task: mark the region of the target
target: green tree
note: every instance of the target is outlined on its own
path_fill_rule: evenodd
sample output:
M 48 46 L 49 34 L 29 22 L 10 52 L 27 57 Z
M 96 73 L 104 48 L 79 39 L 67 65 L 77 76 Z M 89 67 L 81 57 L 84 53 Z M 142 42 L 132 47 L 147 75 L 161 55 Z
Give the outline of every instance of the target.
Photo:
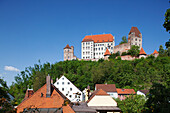
M 132 45 L 130 49 L 129 51 L 128 49 L 128 54 L 134 57 L 134 56 L 138 56 L 140 51 L 139 48 L 139 46 L 133 45 Z
M 128 42 L 126 36 L 124 36 L 123 35 L 122 40 L 119 44 L 127 43 Z
M 116 99 L 117 103 L 118 103 L 118 107 L 121 109 L 123 113 L 140 113 L 145 109 L 146 109 L 144 105 L 145 105 L 146 99 L 144 96 L 140 95 L 130 95 L 130 96 L 126 98 L 126 99 L 121 101 L 118 99 Z
M 13 107 L 11 103 L 10 102 L 10 98 L 8 94 L 8 91 L 9 89 L 6 83 L 3 79 L 0 78 L 0 108 L 1 106 L 0 111 L 2 113 L 14 113 L 15 111 L 14 112 Z
M 159 50 L 160 51 L 158 51 L 160 56 L 163 56 L 165 51 L 166 50 L 164 50 L 162 45 L 160 45 Z
M 170 38 L 169 41 L 168 40 L 165 44 L 166 48 L 169 48 L 170 46 Z
M 147 108 L 145 112 L 148 113 L 152 113 L 150 112 L 157 113 L 169 113 L 170 111 L 170 87 L 166 87 L 159 83 L 154 83 L 149 92 L 151 94 L 147 96 L 148 98 L 148 99 L 145 106 L 149 108 L 148 110 Z
M 165 21 L 163 25 L 165 29 L 166 28 L 167 33 L 169 31 L 170 31 L 170 8 L 168 9 L 167 10 L 164 16 L 165 16 Z M 169 32 L 169 33 L 170 33 L 170 32 Z

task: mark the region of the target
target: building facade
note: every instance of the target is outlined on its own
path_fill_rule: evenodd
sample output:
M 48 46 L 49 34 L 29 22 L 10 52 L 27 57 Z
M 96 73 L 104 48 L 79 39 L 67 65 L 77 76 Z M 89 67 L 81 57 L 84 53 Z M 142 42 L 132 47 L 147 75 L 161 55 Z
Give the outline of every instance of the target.
M 109 50 L 111 54 L 114 52 L 114 48 L 115 44 L 114 37 L 112 34 L 102 34 L 100 35 L 93 35 L 85 36 L 82 42 L 81 43 L 81 59 L 97 59 L 104 58 L 104 54 L 106 51 L 107 48 Z
M 74 47 L 72 45 L 71 47 L 67 44 L 65 48 L 64 49 L 64 61 L 69 60 L 76 60 L 76 56 L 74 56 Z
M 71 83 L 73 82 L 69 81 L 64 75 L 58 80 L 56 80 L 56 83 L 55 81 L 54 86 L 58 88 L 59 90 L 60 91 L 72 102 L 82 101 L 82 92 L 73 84 Z
M 114 53 L 115 53 L 119 52 L 120 54 L 124 52 L 127 52 L 131 47 L 133 45 L 139 46 L 139 49 L 143 48 L 142 47 L 142 35 L 138 29 L 137 27 L 132 27 L 128 35 L 128 43 L 126 43 L 120 44 L 114 47 Z

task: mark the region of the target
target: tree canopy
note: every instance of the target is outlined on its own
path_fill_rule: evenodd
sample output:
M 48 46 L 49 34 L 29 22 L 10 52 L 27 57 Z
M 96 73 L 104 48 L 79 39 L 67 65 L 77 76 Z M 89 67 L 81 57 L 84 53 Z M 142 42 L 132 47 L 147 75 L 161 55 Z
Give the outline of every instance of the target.
M 166 28 L 167 33 L 169 31 L 170 34 L 170 8 L 168 9 L 167 10 L 164 16 L 165 16 L 165 21 L 163 25 L 165 29 Z
M 126 36 L 124 36 L 123 35 L 122 40 L 119 44 L 127 43 L 128 42 Z
M 27 88 L 33 88 L 34 91 L 38 90 L 41 87 L 45 84 L 45 76 L 49 74 L 55 83 L 56 79 L 61 77 L 61 75 L 65 75 L 73 84 L 82 90 L 89 85 L 93 90 L 95 85 L 96 84 L 100 83 L 101 84 L 105 83 L 112 84 L 116 84 L 117 89 L 118 88 L 123 88 L 127 87 L 132 88 L 136 90 L 141 89 L 149 89 L 151 86 L 153 82 L 159 82 L 165 84 L 169 81 L 170 81 L 169 75 L 170 63 L 170 58 L 168 57 L 159 57 L 155 58 L 152 56 L 150 57 L 145 58 L 147 59 L 137 59 L 130 61 L 126 61 L 115 59 L 110 59 L 110 61 L 106 61 L 100 60 L 98 62 L 92 61 L 80 61 L 76 60 L 72 61 L 64 61 L 58 62 L 54 64 L 47 63 L 43 64 L 39 63 L 34 65 L 34 67 L 28 67 L 17 76 L 15 78 L 15 83 L 13 83 L 10 87 L 9 93 L 14 95 L 18 104 L 21 102 L 25 95 Z

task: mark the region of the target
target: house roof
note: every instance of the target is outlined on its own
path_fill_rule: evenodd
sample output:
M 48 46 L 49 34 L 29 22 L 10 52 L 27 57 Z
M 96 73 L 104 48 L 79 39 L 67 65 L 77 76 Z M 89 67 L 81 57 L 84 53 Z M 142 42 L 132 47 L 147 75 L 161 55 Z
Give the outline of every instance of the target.
M 116 88 L 115 84 L 96 84 L 95 88 L 96 86 L 96 90 L 101 89 L 102 89 L 107 92 L 117 92 L 116 89 Z
M 153 53 L 154 54 L 159 54 L 155 49 Z
M 146 55 L 146 54 L 143 48 L 141 48 L 139 55 Z
M 110 110 L 113 111 L 111 110 L 116 111 L 121 111 L 121 109 L 116 106 L 91 106 L 89 107 L 98 111 L 99 110 Z
M 131 29 L 129 33 L 130 36 L 131 33 L 135 33 L 135 36 L 139 37 L 139 34 L 141 34 L 137 27 L 131 27 Z
M 110 96 L 108 95 L 110 94 L 107 94 L 104 90 L 100 89 L 96 90 L 92 93 L 87 101 L 87 103 L 96 95 Z
M 107 47 L 105 54 L 104 53 L 104 57 L 106 55 L 111 55 L 111 54 L 108 49 Z
M 65 48 L 63 49 L 71 49 L 71 47 L 67 44 Z
M 88 107 L 86 102 L 81 102 L 80 105 L 73 105 L 72 107 L 75 112 L 85 112 L 92 113 L 96 113 L 96 110 L 89 107 Z
M 146 94 L 150 91 L 148 90 L 138 90 L 141 92 L 145 94 Z
M 112 34 L 102 34 L 98 35 L 91 35 L 85 36 L 82 42 L 94 41 L 94 43 L 98 43 L 109 42 L 113 42 L 114 40 L 114 38 Z
M 69 110 L 73 108 L 68 108 L 71 106 L 63 106 L 65 100 L 68 100 L 67 97 L 64 96 L 55 86 L 51 84 L 51 93 L 50 97 L 46 97 L 47 84 L 46 84 L 39 89 L 32 95 L 28 98 L 23 101 L 22 102 L 22 103 L 18 105 L 17 110 L 19 112 L 23 110 L 25 108 L 61 108 L 62 106 L 64 113 L 76 113 L 72 110 L 73 111 Z
M 120 89 L 118 88 L 116 89 L 118 94 L 134 94 L 137 93 L 133 90 L 135 89 Z

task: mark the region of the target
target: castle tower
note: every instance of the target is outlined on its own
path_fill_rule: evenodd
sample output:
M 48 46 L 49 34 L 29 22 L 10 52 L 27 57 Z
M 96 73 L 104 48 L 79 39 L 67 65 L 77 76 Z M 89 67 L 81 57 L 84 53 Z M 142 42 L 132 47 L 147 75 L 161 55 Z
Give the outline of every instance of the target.
M 155 50 L 153 53 L 153 56 L 158 57 L 159 53 Z
M 142 57 L 146 58 L 146 54 L 147 55 L 142 47 L 139 54 L 139 58 L 143 58 Z
M 130 43 L 130 46 L 135 45 L 139 46 L 141 50 L 142 46 L 142 35 L 138 29 L 137 27 L 132 27 L 129 33 L 128 38 L 128 43 Z
M 74 47 L 72 45 L 71 47 L 67 44 L 65 48 L 64 49 L 64 61 L 67 60 L 73 60 L 74 52 Z
M 108 60 L 108 59 L 111 54 L 108 49 L 108 47 L 104 55 L 104 60 Z

